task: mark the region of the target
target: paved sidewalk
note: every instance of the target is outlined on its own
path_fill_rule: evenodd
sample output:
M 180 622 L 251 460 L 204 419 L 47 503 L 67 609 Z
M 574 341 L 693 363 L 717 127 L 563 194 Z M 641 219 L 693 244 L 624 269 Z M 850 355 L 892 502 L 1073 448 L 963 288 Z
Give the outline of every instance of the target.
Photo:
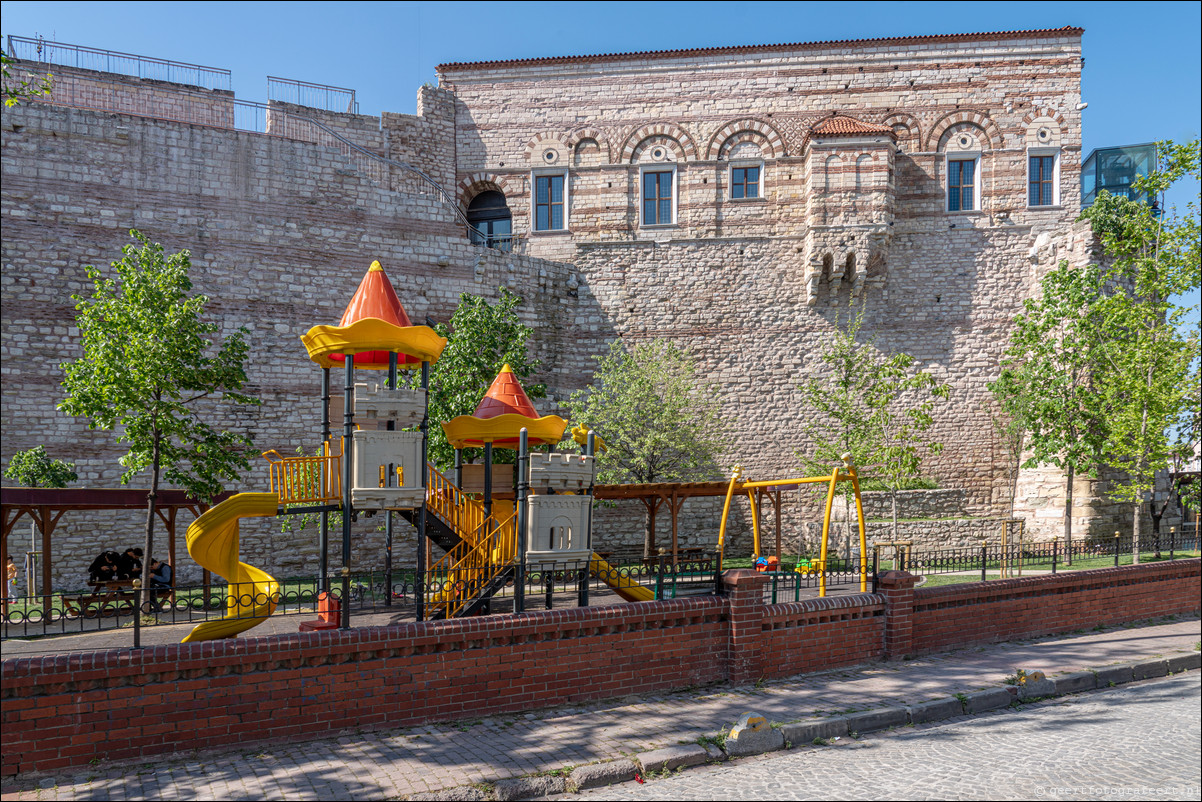
M 224 751 L 199 751 L 122 767 L 103 763 L 82 770 L 4 780 L 0 788 L 4 799 L 264 799 L 393 799 L 623 757 L 656 748 L 691 742 L 731 724 L 749 708 L 775 721 L 790 722 L 811 716 L 923 701 L 998 685 L 1017 668 L 1043 671 L 1050 675 L 1194 651 L 1202 636 L 1202 621 L 1191 618 L 1160 624 L 978 647 L 897 663 L 877 663 L 738 688 L 720 686 L 465 721 L 367 733 L 349 732 L 338 738 L 302 743 L 265 744 Z

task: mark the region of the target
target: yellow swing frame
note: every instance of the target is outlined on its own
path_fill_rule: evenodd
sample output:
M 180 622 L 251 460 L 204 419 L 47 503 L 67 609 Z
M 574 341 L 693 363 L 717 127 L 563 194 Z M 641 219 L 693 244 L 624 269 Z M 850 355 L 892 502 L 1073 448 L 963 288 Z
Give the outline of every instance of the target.
M 859 554 L 860 592 L 867 592 L 867 548 L 865 524 L 858 473 L 849 453 L 841 456 L 844 466 L 835 469 L 830 476 L 809 477 L 781 480 L 743 482 L 742 466 L 735 466 L 727 491 L 722 515 L 718 545 L 719 566 L 723 558 L 727 523 L 732 500 L 736 490 L 742 492 L 746 491 L 752 514 L 754 559 L 760 558 L 761 546 L 759 519 L 754 490 L 760 488 L 788 485 L 827 483 L 828 487 L 823 523 L 819 565 L 819 597 L 826 597 L 826 569 L 831 515 L 838 482 L 850 481 L 853 489 L 858 522 L 860 550 Z

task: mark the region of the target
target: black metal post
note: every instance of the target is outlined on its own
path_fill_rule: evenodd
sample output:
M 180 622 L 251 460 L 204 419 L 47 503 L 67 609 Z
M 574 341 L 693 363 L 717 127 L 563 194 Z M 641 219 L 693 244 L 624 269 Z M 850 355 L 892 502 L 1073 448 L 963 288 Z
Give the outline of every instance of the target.
M 319 529 L 319 583 L 320 591 L 328 593 L 330 589 L 328 557 L 329 527 L 329 512 L 323 510 L 320 514 Z M 321 390 L 322 396 L 322 436 L 323 448 L 328 444 L 331 436 L 330 421 L 330 368 L 322 368 Z M 330 480 L 328 462 L 323 469 L 325 482 Z
M 529 483 L 529 453 L 528 430 L 522 427 L 519 434 L 519 443 L 517 465 L 517 490 L 516 494 L 517 512 L 516 550 L 514 592 L 514 610 L 517 614 L 525 611 L 526 542 L 528 534 L 530 513 L 528 499 L 530 494 Z M 491 490 L 490 473 L 486 473 L 486 499 Z M 486 460 L 491 459 L 491 444 L 486 444 Z
M 986 581 L 987 544 L 982 541 L 981 552 L 981 581 L 984 582 Z
M 879 590 L 879 547 L 875 546 L 873 548 L 873 577 L 872 592 L 876 594 Z
M 587 492 L 589 499 L 587 511 L 587 528 L 585 545 L 589 552 L 582 574 L 581 585 L 580 606 L 589 606 L 589 580 L 592 561 L 592 536 L 593 514 L 593 500 L 595 484 L 595 464 L 590 478 L 590 482 Z M 586 457 L 594 458 L 596 453 L 596 435 L 591 429 L 586 437 Z
M 384 576 L 385 592 L 385 607 L 392 607 L 392 567 L 393 545 L 393 511 L 389 508 L 385 513 L 385 535 L 386 539 Z M 396 352 L 389 352 L 388 385 L 390 390 L 395 390 L 397 384 L 398 356 Z M 386 480 L 386 487 L 394 487 L 396 482 L 395 465 L 390 462 Z M 386 424 L 386 430 L 396 430 L 396 421 L 390 419 Z
M 1113 552 L 1114 566 L 1118 568 L 1119 562 L 1120 534 L 1117 530 L 1114 534 L 1114 547 Z
M 457 447 L 454 451 L 454 476 L 455 484 L 458 489 L 462 490 L 463 480 L 463 450 Z
M 545 609 L 549 610 L 553 608 L 554 570 L 544 570 L 545 586 Z
M 1058 538 L 1053 538 L 1052 543 L 1052 573 L 1054 576 L 1057 572 L 1058 552 Z
M 578 589 L 578 607 L 587 607 L 589 602 L 588 599 L 588 586 L 589 574 L 588 561 L 577 573 Z
M 354 354 L 345 354 L 344 402 L 343 488 L 342 519 L 342 581 L 340 605 L 341 612 L 340 625 L 342 629 L 350 629 L 350 553 L 351 525 L 353 513 L 352 496 L 353 472 L 352 468 L 354 423 L 353 403 L 354 381 Z
M 416 608 L 416 621 L 423 621 L 425 614 L 425 598 L 427 579 L 426 548 L 427 505 L 424 501 L 418 512 L 417 539 L 417 576 L 415 584 Z M 421 436 L 420 470 L 422 487 L 427 493 L 429 488 L 428 457 L 429 400 L 430 361 L 423 361 L 421 369 L 421 385 L 425 398 L 425 408 L 420 426 Z
M 655 596 L 656 600 L 663 600 L 664 584 L 663 580 L 664 574 L 664 564 L 665 556 L 661 550 L 657 558 L 657 562 L 656 566 L 657 570 Z
M 141 580 L 133 579 L 134 593 L 133 648 L 137 649 L 141 649 L 141 626 L 140 622 L 141 614 L 141 602 L 143 597 L 143 593 Z M 144 565 L 149 569 L 150 557 L 147 554 Z M 120 603 L 116 603 L 118 610 L 118 616 Z M 149 589 L 149 583 L 145 586 Z M 148 569 L 145 573 L 149 574 Z
M 1169 540 L 1170 550 L 1170 560 L 1175 560 L 1175 527 L 1170 527 L 1170 536 Z
M 486 442 L 484 446 L 484 494 L 483 505 L 486 518 L 492 515 L 492 465 L 493 447 L 491 442 Z

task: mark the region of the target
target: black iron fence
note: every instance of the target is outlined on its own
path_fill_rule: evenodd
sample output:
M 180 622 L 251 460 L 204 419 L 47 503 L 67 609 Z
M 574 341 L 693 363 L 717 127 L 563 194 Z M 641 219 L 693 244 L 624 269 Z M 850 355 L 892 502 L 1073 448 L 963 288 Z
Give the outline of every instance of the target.
M 344 583 L 341 574 L 292 578 L 281 581 L 273 617 L 296 616 L 299 620 L 327 618 L 339 623 L 344 600 L 352 626 L 376 625 L 427 618 L 622 603 L 623 592 L 651 600 L 719 592 L 720 586 L 715 555 L 674 563 L 669 558 L 595 571 L 588 560 L 537 564 L 475 574 L 466 569 L 419 576 L 412 566 L 391 571 L 352 573 Z M 254 606 L 265 604 L 269 598 L 253 583 L 194 585 L 138 590 L 129 582 L 109 582 L 80 590 L 44 592 L 34 596 L 11 597 L 3 606 L 0 624 L 5 638 L 23 638 L 194 624 L 226 618 L 263 618 Z
M 1065 544 L 1062 540 L 969 546 L 956 548 L 916 550 L 901 544 L 873 548 L 871 572 L 874 581 L 881 572 L 897 569 L 925 577 L 928 585 L 962 581 L 986 581 L 1056 573 L 1071 570 L 1084 570 L 1129 565 L 1135 562 L 1135 545 L 1132 535 L 1117 534 L 1109 538 L 1088 537 Z M 1198 535 L 1194 532 L 1183 534 L 1172 530 L 1166 534 L 1141 536 L 1139 543 L 1139 563 L 1199 557 Z

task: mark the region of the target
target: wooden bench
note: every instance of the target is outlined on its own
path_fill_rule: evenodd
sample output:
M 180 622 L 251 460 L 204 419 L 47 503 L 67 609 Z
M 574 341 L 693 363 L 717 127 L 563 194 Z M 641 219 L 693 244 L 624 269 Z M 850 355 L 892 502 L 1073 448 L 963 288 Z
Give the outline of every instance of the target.
M 137 592 L 131 579 L 99 581 L 89 583 L 93 590 L 91 594 L 71 596 L 62 595 L 61 599 L 68 615 L 79 617 L 94 618 L 100 616 L 116 615 L 132 612 L 137 600 Z M 155 595 L 172 592 L 167 588 L 155 589 Z

